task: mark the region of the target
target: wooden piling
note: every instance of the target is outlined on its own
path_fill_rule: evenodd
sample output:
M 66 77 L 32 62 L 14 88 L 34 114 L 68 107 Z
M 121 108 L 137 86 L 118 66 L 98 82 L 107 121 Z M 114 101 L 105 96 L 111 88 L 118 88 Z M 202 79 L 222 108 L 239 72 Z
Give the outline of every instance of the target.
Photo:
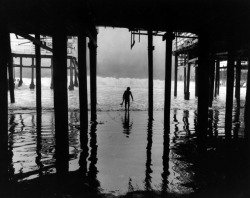
M 178 56 L 176 53 L 175 58 L 175 74 L 174 89 L 174 96 L 177 97 L 177 88 L 178 74 Z
M 244 132 L 246 141 L 248 148 L 247 146 L 248 157 L 250 153 L 250 53 L 248 50 L 248 66 L 247 83 L 246 92 L 245 103 L 244 120 L 245 126 L 245 130 Z M 248 158 L 249 160 L 249 157 Z
M 22 86 L 23 82 L 22 77 L 22 57 L 20 57 L 20 79 L 18 85 L 18 87 Z
M 7 51 L 8 55 L 8 65 L 9 81 L 9 87 L 10 97 L 10 101 L 11 103 L 15 103 L 14 86 L 15 86 L 14 81 L 13 66 L 13 59 L 11 53 L 11 44 L 12 43 L 8 42 L 7 48 L 8 52 Z M 10 34 L 8 34 L 8 38 L 7 38 L 9 42 L 10 40 Z
M 174 37 L 173 33 L 169 31 L 166 34 L 166 42 L 165 67 L 165 91 L 164 96 L 165 100 L 164 107 L 164 128 L 167 129 L 168 129 L 170 125 L 170 116 L 171 98 L 171 77 L 172 59 L 172 41 Z M 169 130 L 165 130 L 167 131 Z
M 218 94 L 219 96 L 220 81 L 220 67 L 219 69 L 220 65 L 220 62 L 218 58 L 216 61 L 216 71 L 215 84 L 215 88 L 214 95 L 216 98 Z
M 74 65 L 74 86 L 77 87 L 79 86 L 78 81 L 77 67 L 76 63 L 77 64 L 76 60 L 75 62 Z
M 54 79 L 53 75 L 54 77 L 53 72 L 53 61 L 51 58 L 51 67 L 50 65 L 51 71 L 51 80 L 50 89 L 54 89 Z
M 9 42 L 10 42 L 8 33 L 7 29 L 6 29 L 2 26 L 0 30 L 0 39 L 1 43 L 0 48 L 0 95 L 1 93 L 0 102 L 0 118 L 1 122 L 0 127 L 0 154 L 1 158 L 0 165 L 0 184 L 2 189 L 0 193 L 1 197 L 4 197 L 4 192 L 7 190 L 6 187 L 8 183 L 8 91 L 7 70 L 7 61 L 8 63 L 7 57 L 9 57 L 8 50 Z
M 86 36 L 84 35 L 80 35 L 82 36 L 78 36 L 78 60 L 79 80 L 79 87 L 80 113 L 80 128 L 86 129 L 87 127 L 88 129 L 88 104 L 87 85 L 87 70 L 86 47 Z
M 209 38 L 207 34 L 208 33 L 202 32 L 199 34 L 198 53 L 198 66 L 197 70 L 198 76 L 198 105 L 197 112 L 198 110 L 197 123 L 197 130 L 198 144 L 200 151 L 203 151 L 205 147 L 205 138 L 207 133 L 208 123 L 208 105 L 209 99 L 208 101 L 209 95 L 209 65 L 210 67 L 209 60 Z
M 240 89 L 241 73 L 241 60 L 239 59 L 237 60 L 236 69 L 236 76 L 235 91 L 235 96 L 237 103 L 237 108 L 240 108 Z
M 186 58 L 184 58 L 184 71 L 183 69 L 184 75 L 184 79 L 183 77 L 184 81 L 184 98 L 185 100 L 185 96 L 187 87 L 187 82 L 186 84 L 187 80 L 187 73 L 186 62 Z
M 72 59 L 70 59 L 70 83 L 68 89 L 71 90 L 69 91 L 74 90 L 73 79 L 73 72 Z
M 97 67 L 97 48 L 91 40 L 90 40 L 89 44 L 89 48 L 90 52 L 89 51 L 90 61 L 90 88 L 91 106 L 91 121 L 95 122 L 97 117 L 96 114 L 97 96 L 97 92 L 96 79 L 97 75 L 96 71 Z M 93 32 L 93 37 L 96 42 L 97 42 L 97 32 Z
M 154 48 L 153 43 L 153 39 L 152 30 L 149 30 L 148 33 L 148 113 L 149 119 L 153 119 L 153 52 Z
M 214 77 L 215 65 L 215 61 L 214 56 L 211 56 L 210 59 L 210 64 L 209 79 L 210 79 L 209 82 L 210 83 L 209 86 L 210 87 L 209 92 L 209 107 L 213 107 L 212 106 L 214 95 Z
M 233 99 L 234 79 L 234 57 L 235 53 L 231 45 L 230 48 L 228 51 L 227 71 L 227 78 L 226 97 L 226 102 L 225 121 L 225 132 L 226 138 L 230 138 L 231 137 L 232 121 L 232 117 Z
M 195 97 L 198 97 L 198 88 L 199 90 L 198 86 L 199 88 L 198 84 L 199 86 L 198 81 L 198 68 L 196 65 L 195 70 Z
M 56 153 L 56 164 L 57 172 L 60 179 L 67 173 L 68 169 L 69 142 L 68 139 L 68 105 L 67 82 L 67 37 L 63 33 L 63 31 L 58 32 L 58 34 L 53 35 L 52 40 L 53 38 L 53 62 L 54 94 L 54 103 L 55 123 Z
M 191 68 L 190 63 L 187 63 L 187 69 L 186 84 L 186 90 L 184 98 L 185 96 L 185 100 L 189 100 L 190 98 L 190 90 L 189 92 L 190 84 L 190 70 Z
M 35 53 L 36 59 L 35 57 L 36 63 L 36 94 L 36 106 L 38 116 L 40 113 L 41 115 L 41 110 L 42 106 L 41 101 L 41 50 L 39 45 L 37 44 L 35 44 Z M 35 35 L 35 38 L 40 41 L 40 36 L 37 32 Z
M 34 58 L 32 58 L 31 72 L 31 80 L 30 89 L 34 89 L 35 88 L 34 81 Z

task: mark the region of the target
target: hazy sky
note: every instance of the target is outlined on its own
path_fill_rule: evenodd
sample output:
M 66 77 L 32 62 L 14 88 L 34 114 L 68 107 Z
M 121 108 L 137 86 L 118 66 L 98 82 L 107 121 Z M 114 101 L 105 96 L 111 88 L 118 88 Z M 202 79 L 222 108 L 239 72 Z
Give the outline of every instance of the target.
M 131 35 L 128 29 L 116 28 L 99 28 L 98 40 L 97 59 L 97 74 L 100 76 L 119 77 L 142 78 L 147 78 L 148 74 L 148 49 L 147 36 L 141 36 L 139 44 L 139 37 L 140 36 L 136 35 L 135 40 L 135 44 L 131 51 L 130 43 Z M 162 37 L 153 37 L 153 45 L 156 47 L 153 53 L 154 61 L 154 79 L 164 79 L 165 51 L 165 41 L 162 41 Z

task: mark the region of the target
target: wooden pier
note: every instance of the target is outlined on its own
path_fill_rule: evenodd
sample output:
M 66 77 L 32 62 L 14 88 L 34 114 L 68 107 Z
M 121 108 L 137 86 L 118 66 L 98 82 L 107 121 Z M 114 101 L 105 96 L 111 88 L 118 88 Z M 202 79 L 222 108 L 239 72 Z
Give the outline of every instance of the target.
M 240 72 L 241 66 L 240 61 L 247 61 L 249 72 L 250 52 L 250 27 L 250 6 L 248 2 L 243 0 L 236 1 L 226 5 L 217 1 L 194 1 L 188 2 L 183 0 L 177 1 L 144 1 L 140 0 L 119 2 L 112 0 L 107 3 L 100 1 L 80 1 L 72 0 L 66 4 L 65 1 L 18 1 L 10 0 L 0 2 L 1 12 L 0 18 L 1 22 L 0 38 L 1 42 L 0 51 L 0 113 L 0 154 L 2 159 L 0 165 L 0 184 L 3 188 L 8 182 L 8 169 L 7 165 L 8 151 L 8 86 L 10 91 L 11 102 L 14 103 L 13 68 L 20 67 L 20 77 L 19 86 L 22 86 L 22 68 L 30 68 L 32 71 L 30 88 L 35 89 L 34 74 L 36 68 L 37 112 L 40 116 L 42 108 L 41 103 L 41 69 L 50 69 L 52 76 L 51 87 L 54 91 L 55 130 L 56 136 L 56 162 L 59 181 L 67 174 L 69 149 L 68 140 L 68 103 L 67 99 L 68 89 L 72 90 L 78 83 L 72 79 L 76 76 L 78 68 L 80 105 L 80 117 L 81 133 L 85 133 L 88 126 L 86 54 L 87 48 L 86 37 L 89 41 L 88 47 L 90 58 L 90 75 L 91 121 L 92 125 L 91 133 L 95 133 L 98 118 L 96 113 L 97 97 L 97 88 L 96 84 L 97 72 L 97 50 L 98 44 L 97 35 L 99 26 L 118 27 L 127 28 L 135 34 L 148 36 L 148 113 L 149 119 L 153 120 L 153 36 L 161 36 L 166 45 L 165 54 L 165 66 L 164 141 L 164 163 L 168 168 L 169 136 L 171 99 L 172 55 L 175 55 L 175 77 L 174 96 L 177 96 L 177 76 L 180 65 L 184 67 L 185 99 L 189 100 L 191 94 L 189 89 L 190 77 L 190 68 L 195 67 L 196 90 L 195 94 L 198 98 L 197 113 L 197 128 L 198 140 L 201 150 L 206 149 L 206 140 L 208 125 L 208 108 L 212 106 L 212 99 L 219 94 L 220 80 L 220 61 L 226 59 L 228 63 L 227 68 L 227 83 L 225 129 L 226 138 L 230 139 L 232 132 L 232 119 L 234 76 L 235 61 L 238 61 L 236 65 L 236 97 L 239 98 Z M 33 42 L 35 46 L 35 54 L 12 54 L 10 48 L 10 32 L 19 35 Z M 250 146 L 250 92 L 249 88 L 250 77 L 248 73 L 247 84 L 247 91 L 245 105 L 245 135 Z M 67 56 L 67 36 L 78 36 L 78 60 L 71 56 Z M 39 48 L 46 48 L 50 50 L 41 40 L 40 35 L 48 35 L 52 37 L 53 43 L 52 55 L 42 55 Z M 47 67 L 40 64 L 43 58 L 49 58 L 52 64 Z M 174 39 L 178 39 L 176 43 L 180 42 L 180 38 L 189 38 L 180 43 L 180 48 L 173 48 Z M 28 66 L 23 66 L 23 58 L 31 59 L 32 64 Z M 70 70 L 70 86 L 67 85 L 67 70 Z M 13 64 L 13 58 L 20 58 L 20 64 Z M 92 146 L 95 147 L 98 139 L 94 138 Z M 182 34 L 186 32 L 191 32 L 192 36 Z M 96 151 L 92 149 L 91 154 L 96 155 Z M 69 58 L 71 64 L 67 64 Z M 131 42 L 131 47 L 135 44 Z

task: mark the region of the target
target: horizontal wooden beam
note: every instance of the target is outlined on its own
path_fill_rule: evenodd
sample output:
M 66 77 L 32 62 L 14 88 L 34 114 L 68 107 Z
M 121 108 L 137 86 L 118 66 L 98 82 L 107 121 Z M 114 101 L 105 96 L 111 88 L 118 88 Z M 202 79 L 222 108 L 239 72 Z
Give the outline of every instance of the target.
M 18 57 L 27 58 L 35 58 L 35 54 L 22 54 L 12 53 L 12 57 L 13 57 L 20 58 Z M 41 55 L 41 58 L 53 58 L 53 55 Z M 67 56 L 68 59 L 75 59 L 75 57 L 73 56 Z
M 30 36 L 30 35 L 19 30 L 16 30 L 14 33 L 24 38 L 33 42 L 33 43 L 38 45 L 42 48 L 48 51 L 53 52 L 53 49 L 47 46 L 41 41 L 37 39 L 34 37 Z

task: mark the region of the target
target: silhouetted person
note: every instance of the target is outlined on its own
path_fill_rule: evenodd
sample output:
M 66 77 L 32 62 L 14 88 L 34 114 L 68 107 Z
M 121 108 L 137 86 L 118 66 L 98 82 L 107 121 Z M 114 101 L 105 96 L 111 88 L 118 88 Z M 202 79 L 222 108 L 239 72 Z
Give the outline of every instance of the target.
M 125 101 L 125 110 L 129 109 L 127 110 L 129 110 L 130 104 L 130 95 L 132 99 L 133 102 L 133 96 L 130 90 L 130 87 L 127 87 L 127 89 L 124 93 L 123 96 L 123 100 L 121 104 L 122 106 L 124 101 Z

